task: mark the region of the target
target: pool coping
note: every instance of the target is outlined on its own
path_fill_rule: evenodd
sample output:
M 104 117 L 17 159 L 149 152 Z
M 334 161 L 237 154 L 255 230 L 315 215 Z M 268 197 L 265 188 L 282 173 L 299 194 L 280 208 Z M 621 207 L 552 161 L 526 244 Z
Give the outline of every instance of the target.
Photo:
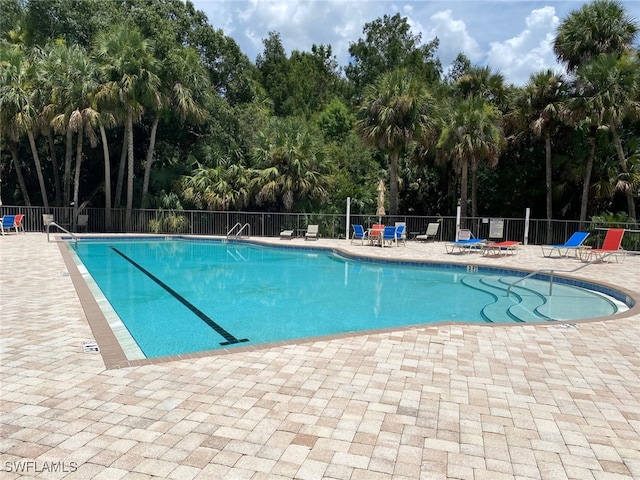
M 581 278 L 568 275 L 559 275 L 555 277 L 584 284 L 599 286 L 625 295 L 634 304 L 627 310 L 611 316 L 564 321 L 560 320 L 547 323 L 475 323 L 447 320 L 425 324 L 417 324 L 368 330 L 364 330 L 245 346 L 240 346 L 159 357 L 132 359 L 128 358 L 103 311 L 68 248 L 67 236 L 57 235 L 59 249 L 95 339 L 99 346 L 101 355 L 106 369 L 113 369 L 165 363 L 174 361 L 265 350 L 277 347 L 296 345 L 363 336 L 367 336 L 418 329 L 425 331 L 448 325 L 469 325 L 490 327 L 521 328 L 525 326 L 540 328 L 557 328 L 562 325 L 577 325 L 585 323 L 613 321 L 640 314 L 640 303 L 636 297 L 636 293 L 622 287 L 604 282 L 588 282 Z M 156 240 L 164 238 L 168 240 L 180 239 L 229 243 L 241 243 L 274 248 L 329 252 L 350 258 L 378 263 L 406 264 L 420 266 L 437 266 L 450 265 L 462 268 L 468 264 L 482 269 L 512 273 L 530 273 L 530 270 L 505 267 L 494 267 L 471 262 L 457 262 L 383 259 L 347 251 L 335 246 L 281 245 L 257 239 L 228 239 L 222 237 L 179 235 L 139 235 L 117 234 L 98 235 L 88 234 L 79 237 L 85 239 L 112 239 L 116 238 L 136 240 L 152 239 Z

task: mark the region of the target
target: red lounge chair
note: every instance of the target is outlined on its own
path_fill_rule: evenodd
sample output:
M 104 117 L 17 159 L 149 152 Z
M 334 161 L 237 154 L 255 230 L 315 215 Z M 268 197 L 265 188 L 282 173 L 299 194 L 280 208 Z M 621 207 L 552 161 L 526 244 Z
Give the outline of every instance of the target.
M 515 241 L 504 241 L 500 242 L 489 243 L 483 246 L 483 255 L 502 255 L 506 256 L 510 253 L 515 254 L 517 250 L 517 246 L 521 244 L 521 242 Z
M 22 220 L 24 216 L 24 214 L 18 214 L 15 216 L 14 225 L 17 234 L 21 229 L 23 233 L 26 233 L 24 229 L 24 225 L 22 224 Z
M 586 250 L 584 261 L 590 261 L 593 259 L 603 259 L 605 255 L 620 251 L 624 256 L 624 251 L 620 249 L 625 230 L 612 228 L 607 230 L 602 246 L 598 249 L 594 249 Z M 615 257 L 617 263 L 617 255 L 609 255 Z

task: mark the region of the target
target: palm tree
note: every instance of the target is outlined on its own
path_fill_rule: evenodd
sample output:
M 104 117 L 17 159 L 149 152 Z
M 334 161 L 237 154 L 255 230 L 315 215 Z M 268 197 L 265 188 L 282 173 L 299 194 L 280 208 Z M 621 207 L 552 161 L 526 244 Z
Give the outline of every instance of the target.
M 252 171 L 240 163 L 234 162 L 227 157 L 220 160 L 217 166 L 210 168 L 199 165 L 192 175 L 184 177 L 181 182 L 182 190 L 182 197 L 185 201 L 192 202 L 196 207 L 211 210 L 218 210 L 241 209 L 247 206 L 251 198 L 251 192 L 250 188 Z
M 498 109 L 482 98 L 472 96 L 464 99 L 460 99 L 446 112 L 440 136 L 437 143 L 437 154 L 440 159 L 453 160 L 454 168 L 460 173 L 461 195 L 461 217 L 466 217 L 467 213 L 468 191 L 468 169 L 472 168 L 472 216 L 477 216 L 477 170 L 480 162 L 485 162 L 492 167 L 497 164 L 500 154 L 505 144 L 504 134 L 502 128 L 502 115 Z
M 325 201 L 327 197 L 328 167 L 320 135 L 308 130 L 303 122 L 298 119 L 285 119 L 273 118 L 268 131 L 259 133 L 258 145 L 253 153 L 257 169 L 251 183 L 253 189 L 257 192 L 256 199 L 258 204 L 273 202 L 288 212 L 305 201 L 308 205 L 311 200 Z
M 638 23 L 628 15 L 620 2 L 613 0 L 596 0 L 584 5 L 578 10 L 571 12 L 558 28 L 553 47 L 557 57 L 560 61 L 566 64 L 568 69 L 573 72 L 580 66 L 601 54 L 611 54 L 622 55 L 631 52 L 634 41 L 639 29 Z
M 401 69 L 382 75 L 375 84 L 366 87 L 363 101 L 358 111 L 356 126 L 363 140 L 367 145 L 378 148 L 390 158 L 389 180 L 390 184 L 389 192 L 390 214 L 395 216 L 398 212 L 398 164 L 400 156 L 409 149 L 412 143 L 417 142 L 425 145 L 430 141 L 433 130 L 433 99 L 425 89 L 424 84 L 405 70 Z
M 0 57 L 2 66 L 0 88 L 0 110 L 2 118 L 2 123 L 6 128 L 10 141 L 17 142 L 22 135 L 26 134 L 29 142 L 36 170 L 44 207 L 48 209 L 49 206 L 44 178 L 35 140 L 35 134 L 38 118 L 37 101 L 38 91 L 36 85 L 36 79 L 34 63 L 30 60 L 22 48 L 7 43 L 3 41 L 0 45 Z
M 71 169 L 71 158 L 73 133 L 76 135 L 76 157 L 74 173 L 73 196 L 74 216 L 72 220 L 74 224 L 77 219 L 79 204 L 81 168 L 82 162 L 84 139 L 88 138 L 92 147 L 96 147 L 97 139 L 94 129 L 99 115 L 95 109 L 93 100 L 97 87 L 97 71 L 96 66 L 83 48 L 77 45 L 68 46 L 61 44 L 56 47 L 59 51 L 58 56 L 62 62 L 57 67 L 58 75 L 53 81 L 51 98 L 53 103 L 52 108 L 61 112 L 54 116 L 51 123 L 58 132 L 66 132 L 67 143 L 67 155 L 65 165 L 65 194 L 68 195 L 67 187 Z M 69 200 L 65 195 L 65 202 Z
M 633 181 L 629 181 L 629 169 L 627 155 L 620 136 L 619 129 L 624 118 L 636 118 L 640 112 L 640 104 L 637 93 L 640 88 L 640 62 L 630 55 L 625 55 L 619 58 L 615 55 L 602 55 L 578 69 L 576 73 L 576 85 L 579 96 L 574 102 L 574 110 L 590 117 L 593 124 L 600 128 L 607 128 L 611 135 L 622 175 L 618 184 L 619 189 L 623 191 L 627 199 L 628 213 L 632 223 L 637 220 L 636 214 Z
M 153 55 L 153 48 L 150 42 L 142 37 L 139 31 L 131 25 L 125 24 L 110 32 L 100 35 L 97 42 L 96 54 L 101 63 L 101 67 L 104 77 L 109 84 L 105 86 L 106 90 L 111 92 L 119 101 L 119 107 L 124 112 L 127 150 L 128 162 L 126 216 L 126 223 L 130 226 L 133 203 L 134 151 L 133 124 L 139 122 L 145 109 L 151 105 L 159 105 L 159 88 L 160 82 L 157 72 L 157 61 Z
M 208 74 L 196 51 L 191 48 L 177 48 L 170 52 L 164 62 L 162 90 L 163 95 L 158 97 L 160 103 L 155 106 L 155 115 L 151 130 L 150 141 L 146 159 L 142 191 L 141 207 L 145 208 L 146 204 L 155 145 L 157 128 L 163 112 L 169 115 L 173 113 L 183 123 L 187 122 L 200 123 L 207 119 L 208 113 L 202 103 L 210 88 Z
M 553 193 L 552 174 L 552 135 L 560 124 L 564 116 L 565 107 L 563 102 L 567 100 L 569 86 L 562 75 L 551 70 L 544 70 L 531 75 L 529 81 L 524 87 L 519 98 L 516 116 L 520 117 L 520 123 L 524 123 L 528 129 L 538 137 L 544 136 L 545 148 L 545 177 L 546 195 L 547 243 L 552 244 Z

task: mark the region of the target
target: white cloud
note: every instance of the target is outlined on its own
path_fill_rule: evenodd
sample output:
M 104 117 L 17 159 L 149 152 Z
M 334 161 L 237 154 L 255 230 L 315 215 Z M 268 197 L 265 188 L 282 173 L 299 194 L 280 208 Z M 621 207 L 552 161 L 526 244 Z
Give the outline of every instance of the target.
M 423 41 L 429 41 L 437 36 L 441 43 L 437 52 L 445 71 L 459 53 L 462 52 L 473 62 L 479 61 L 483 55 L 479 44 L 470 34 L 464 21 L 455 19 L 452 10 L 444 10 L 431 15 L 430 19 L 430 27 L 423 36 Z
M 546 6 L 539 9 L 533 10 L 525 20 L 527 28 L 515 36 L 504 41 L 491 42 L 489 51 L 487 55 L 487 64 L 495 70 L 499 71 L 511 82 L 517 85 L 521 85 L 527 82 L 531 73 L 548 68 L 560 68 L 556 60 L 552 47 L 556 29 L 560 22 L 554 7 Z

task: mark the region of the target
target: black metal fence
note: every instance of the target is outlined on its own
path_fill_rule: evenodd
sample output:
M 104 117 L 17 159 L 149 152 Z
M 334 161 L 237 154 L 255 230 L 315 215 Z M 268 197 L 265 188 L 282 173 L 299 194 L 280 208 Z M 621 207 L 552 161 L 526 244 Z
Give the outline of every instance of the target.
M 249 236 L 276 237 L 284 230 L 293 230 L 295 236 L 302 236 L 309 224 L 317 224 L 322 238 L 345 238 L 347 214 L 323 214 L 255 212 L 135 209 L 127 216 L 126 209 L 112 209 L 110 222 L 107 222 L 105 208 L 84 208 L 81 213 L 88 216 L 88 226 L 77 227 L 74 209 L 70 207 L 8 206 L 0 206 L 0 215 L 24 214 L 23 224 L 26 232 L 44 231 L 43 214 L 52 214 L 55 222 L 71 232 L 83 231 L 94 233 L 155 233 L 226 236 L 231 232 Z M 382 223 L 405 222 L 409 239 L 426 232 L 428 223 L 439 222 L 440 226 L 436 240 L 451 241 L 456 237 L 456 217 L 388 215 L 382 218 Z M 549 243 L 561 244 L 574 232 L 580 229 L 580 222 L 576 220 L 552 220 L 551 225 L 551 242 L 547 241 L 548 223 L 546 219 L 529 219 L 526 243 L 541 245 Z M 640 250 L 640 232 L 634 224 L 624 223 L 611 224 L 590 222 L 584 229 L 591 232 L 586 244 L 597 246 L 601 244 L 606 228 L 625 228 L 629 231 L 624 237 L 623 247 L 628 250 Z M 502 239 L 525 242 L 526 218 L 501 218 Z M 489 217 L 461 218 L 461 227 L 470 229 L 477 238 L 491 238 L 491 227 L 495 219 Z M 361 224 L 366 228 L 378 222 L 379 216 L 351 214 L 350 224 Z

